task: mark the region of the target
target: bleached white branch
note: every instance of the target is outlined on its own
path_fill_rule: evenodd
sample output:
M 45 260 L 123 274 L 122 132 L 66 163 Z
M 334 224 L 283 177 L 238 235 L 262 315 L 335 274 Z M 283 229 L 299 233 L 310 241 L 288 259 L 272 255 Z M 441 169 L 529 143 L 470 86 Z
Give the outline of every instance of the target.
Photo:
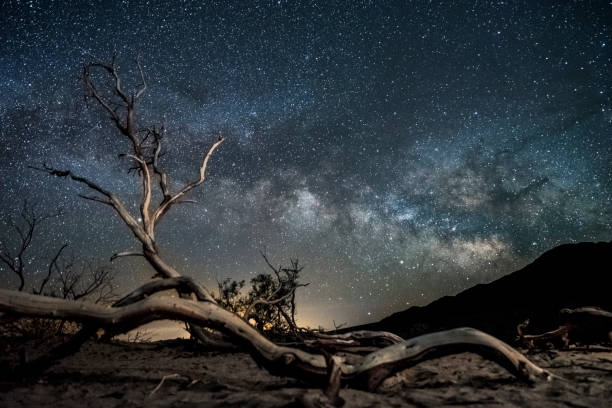
M 119 329 L 126 331 L 152 321 L 164 319 L 178 320 L 220 330 L 246 345 L 253 358 L 273 374 L 297 378 L 324 385 L 329 384 L 328 365 L 325 356 L 306 352 L 295 348 L 280 346 L 267 339 L 241 318 L 212 302 L 194 302 L 184 299 L 149 297 L 127 306 L 110 308 L 98 305 L 47 297 L 0 289 L 0 312 L 9 312 L 14 315 L 74 320 L 106 329 Z M 420 336 L 377 350 L 354 362 L 336 355 L 334 363 L 339 366 L 340 377 L 339 382 L 371 391 L 376 390 L 383 380 L 396 372 L 432 358 L 469 351 L 474 352 L 500 365 L 519 378 L 530 381 L 554 378 L 553 374 L 539 367 L 504 342 L 480 331 L 470 328 L 460 328 Z
M 110 259 L 111 262 L 118 258 L 122 257 L 139 256 L 144 256 L 142 252 L 138 251 L 124 251 L 126 252 L 121 252 L 113 254 Z
M 207 165 L 214 151 L 221 145 L 224 140 L 223 138 L 219 138 L 219 140 L 213 144 L 205 156 L 199 172 L 199 178 L 184 186 L 180 191 L 173 195 L 166 201 L 164 201 L 156 211 L 153 216 L 151 225 L 154 227 L 159 220 L 163 217 L 173 204 L 194 188 L 200 185 L 205 181 Z

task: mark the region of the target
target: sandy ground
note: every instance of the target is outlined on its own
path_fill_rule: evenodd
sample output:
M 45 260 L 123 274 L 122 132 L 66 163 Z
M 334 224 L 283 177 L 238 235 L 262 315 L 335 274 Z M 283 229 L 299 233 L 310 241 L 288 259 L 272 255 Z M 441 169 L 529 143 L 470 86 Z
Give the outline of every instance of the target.
M 0 407 L 131 407 L 285 407 L 300 406 L 295 401 L 308 390 L 308 386 L 292 379 L 275 377 L 260 369 L 246 353 L 224 354 L 199 350 L 186 341 L 156 343 L 88 343 L 75 355 L 63 360 L 34 382 L 24 383 L 5 380 L 0 384 Z M 343 388 L 340 395 L 347 401 L 345 407 L 438 407 L 459 406 L 498 407 L 502 406 L 531 407 L 612 407 L 612 348 L 592 348 L 587 350 L 550 351 L 528 355 L 534 361 L 566 379 L 530 385 L 519 382 L 497 365 L 472 354 L 466 353 L 430 361 L 399 373 L 385 382 L 381 393 L 375 394 Z M 151 396 L 163 377 L 176 373 L 176 377 L 167 379 Z

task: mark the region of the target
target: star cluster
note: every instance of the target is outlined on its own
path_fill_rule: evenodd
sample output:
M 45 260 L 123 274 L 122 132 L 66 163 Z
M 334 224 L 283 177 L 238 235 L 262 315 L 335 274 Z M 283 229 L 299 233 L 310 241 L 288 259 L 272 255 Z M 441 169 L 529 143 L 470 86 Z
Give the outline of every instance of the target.
M 208 181 L 190 196 L 198 203 L 175 208 L 160 227 L 157 240 L 165 255 L 178 269 L 213 287 L 224 278 L 245 279 L 267 269 L 258 252 L 265 248 L 276 264 L 297 256 L 306 266 L 302 279 L 312 283 L 298 296 L 298 316 L 303 324 L 331 326 L 333 320 L 356 325 L 504 275 L 534 259 L 539 253 L 565 242 L 611 240 L 612 144 L 612 5 L 608 2 L 534 2 L 525 0 L 460 2 L 390 1 L 267 1 L 95 2 L 9 1 L 3 5 L 0 20 L 0 214 L 4 224 L 14 216 L 25 197 L 42 211 L 62 208 L 65 214 L 45 226 L 32 244 L 30 274 L 44 272 L 49 257 L 66 241 L 76 256 L 107 260 L 111 253 L 137 247 L 128 230 L 108 208 L 77 198 L 82 186 L 43 175 L 27 166 L 49 164 L 95 180 L 135 207 L 138 199 L 138 181 L 118 156 L 129 148 L 97 105 L 86 99 L 79 75 L 82 64 L 115 56 L 128 87 L 139 83 L 132 57 L 139 56 L 150 85 L 139 106 L 140 124 L 163 123 L 168 130 L 163 164 L 177 185 L 192 180 L 208 147 L 220 134 L 228 138 L 210 163 Z M 152 272 L 138 259 L 116 260 L 123 291 L 149 279 Z M 15 286 L 8 269 L 0 269 L 2 286 Z M 12 236 L 5 228 L 0 239 L 9 246 Z

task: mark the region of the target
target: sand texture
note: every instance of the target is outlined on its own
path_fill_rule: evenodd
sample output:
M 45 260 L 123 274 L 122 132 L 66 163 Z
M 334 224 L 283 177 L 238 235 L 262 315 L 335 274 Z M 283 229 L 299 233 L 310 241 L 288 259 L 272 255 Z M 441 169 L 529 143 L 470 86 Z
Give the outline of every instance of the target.
M 0 407 L 133 407 L 300 407 L 299 398 L 306 392 L 316 392 L 306 384 L 293 379 L 275 377 L 258 367 L 249 355 L 241 353 L 224 354 L 202 350 L 186 341 L 152 343 L 87 343 L 76 354 L 61 361 L 34 381 L 24 382 L 5 378 L 0 385 Z M 435 407 L 458 406 L 498 407 L 502 406 L 531 407 L 610 407 L 612 403 L 612 348 L 593 347 L 589 349 L 573 349 L 565 351 L 547 351 L 529 355 L 530 359 L 565 379 L 529 385 L 518 381 L 500 367 L 475 355 L 466 353 L 429 361 L 399 373 L 384 383 L 379 394 L 343 389 L 340 396 L 346 400 L 345 407 Z M 4 345 L 3 361 L 11 363 L 17 348 Z M 162 385 L 152 394 L 164 376 L 169 376 Z

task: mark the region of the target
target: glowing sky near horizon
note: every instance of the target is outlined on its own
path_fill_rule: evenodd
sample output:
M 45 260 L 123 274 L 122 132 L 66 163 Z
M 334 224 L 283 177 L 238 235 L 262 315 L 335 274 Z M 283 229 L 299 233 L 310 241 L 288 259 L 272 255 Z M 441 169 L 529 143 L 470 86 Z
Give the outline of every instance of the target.
M 190 196 L 198 203 L 175 208 L 160 227 L 158 240 L 164 254 L 177 269 L 212 286 L 224 278 L 246 279 L 267 269 L 258 252 L 265 248 L 275 264 L 296 256 L 304 263 L 303 281 L 312 283 L 298 295 L 298 316 L 304 325 L 332 327 L 332 321 L 354 324 L 375 320 L 412 305 L 419 305 L 513 271 L 554 246 L 567 242 L 610 240 L 612 176 L 612 3 L 608 2 L 526 1 L 321 1 L 94 2 L 6 1 L 0 13 L 0 212 L 4 226 L 26 197 L 43 212 L 63 207 L 65 215 L 45 225 L 33 244 L 28 272 L 34 279 L 46 270 L 47 259 L 66 241 L 77 258 L 106 261 L 112 253 L 138 247 L 130 234 L 109 209 L 77 198 L 82 187 L 35 172 L 26 166 L 46 163 L 94 179 L 135 205 L 139 184 L 117 156 L 128 148 L 101 110 L 86 100 L 78 72 L 84 63 L 117 55 L 120 71 L 132 85 L 136 83 L 131 58 L 139 54 L 150 84 L 140 106 L 141 124 L 165 122 L 168 144 L 163 163 L 178 184 L 194 177 L 203 154 L 220 132 L 228 138 L 210 162 L 208 182 Z M 138 258 L 115 261 L 123 292 L 149 279 L 153 273 Z M 0 285 L 14 288 L 16 280 L 0 266 Z M 3 244 L 13 243 L 5 228 L 0 234 Z

